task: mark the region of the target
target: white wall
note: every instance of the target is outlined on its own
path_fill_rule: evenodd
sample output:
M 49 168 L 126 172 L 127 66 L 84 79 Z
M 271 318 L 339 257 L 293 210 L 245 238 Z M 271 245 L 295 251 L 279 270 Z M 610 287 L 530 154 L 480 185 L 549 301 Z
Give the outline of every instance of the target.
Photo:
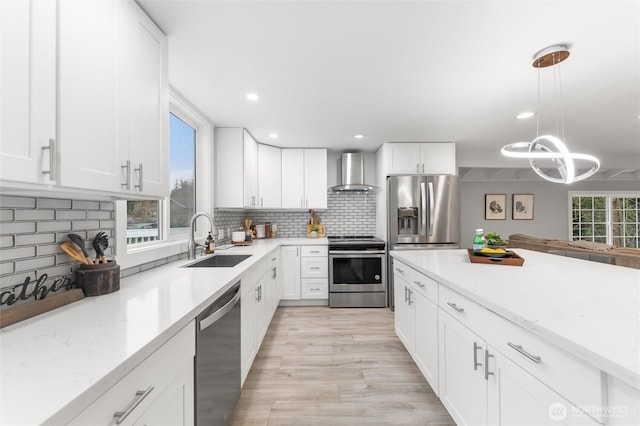
M 510 234 L 519 233 L 553 239 L 568 239 L 569 235 L 568 214 L 569 216 L 568 197 L 569 191 L 640 191 L 640 183 L 636 181 L 603 181 L 588 180 L 570 185 L 565 185 L 539 181 L 480 181 L 476 182 L 468 181 L 461 182 L 461 247 L 471 247 L 476 228 L 483 228 L 485 232 L 497 232 L 507 239 Z M 484 220 L 484 196 L 489 193 L 494 194 L 507 194 L 507 220 Z M 511 220 L 513 193 L 518 194 L 534 194 L 534 220 Z

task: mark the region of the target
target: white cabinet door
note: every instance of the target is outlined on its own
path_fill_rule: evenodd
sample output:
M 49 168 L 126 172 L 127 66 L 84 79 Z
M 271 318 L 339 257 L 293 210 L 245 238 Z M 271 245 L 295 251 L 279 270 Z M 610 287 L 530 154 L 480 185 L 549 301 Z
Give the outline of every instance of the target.
M 455 143 L 425 143 L 420 145 L 420 162 L 422 165 L 422 173 L 427 174 L 448 174 L 453 175 L 457 174 L 456 164 L 455 147 Z
M 484 376 L 484 352 L 486 345 L 482 339 L 440 308 L 439 313 L 439 396 L 442 402 L 457 425 L 471 425 L 478 426 L 487 424 L 487 385 Z
M 256 354 L 256 343 L 255 339 L 256 333 L 256 320 L 257 312 L 255 292 L 255 285 L 252 288 L 242 295 L 241 304 L 241 371 L 242 383 L 244 383 L 252 364 L 254 358 Z
M 414 143 L 390 143 L 388 148 L 387 155 L 387 174 L 415 174 L 421 172 L 420 155 L 420 144 Z
M 243 140 L 244 152 L 243 165 L 244 163 L 244 207 L 258 207 L 258 144 L 248 132 L 244 129 L 244 136 Z
M 282 204 L 282 153 L 280 148 L 262 144 L 258 144 L 258 181 L 259 203 L 259 208 L 280 208 Z
M 488 394 L 488 424 L 505 426 L 516 425 L 591 425 L 595 426 L 599 423 L 578 410 L 562 397 L 493 348 L 489 347 L 489 352 L 492 356 L 484 359 L 488 361 L 489 376 L 487 374 Z
M 256 352 L 258 351 L 267 329 L 268 323 L 267 317 L 268 313 L 268 307 L 267 309 L 268 299 L 267 280 L 265 275 L 260 281 L 256 287 Z
M 122 191 L 123 178 L 122 163 L 128 158 L 126 128 L 127 117 L 123 98 L 118 98 L 118 78 L 126 73 L 124 61 L 118 50 L 118 25 L 125 3 L 108 0 L 85 1 L 81 0 L 60 0 L 59 5 L 58 84 L 58 151 L 61 175 L 58 183 L 65 186 L 118 192 Z
M 50 174 L 42 174 L 50 169 L 50 157 L 55 162 L 55 152 L 41 150 L 43 146 L 49 146 L 49 139 L 55 140 L 56 136 L 55 110 L 56 103 L 56 0 L 2 0 L 0 4 L 0 180 L 35 183 L 51 183 Z
M 282 208 L 304 208 L 304 195 L 305 191 L 304 174 L 305 167 L 304 162 L 304 149 L 282 149 Z
M 166 426 L 189 426 L 194 424 L 194 368 L 192 363 L 186 364 L 182 371 L 169 383 L 159 397 L 151 405 L 133 424 L 143 426 L 143 425 Z
M 414 360 L 424 376 L 429 383 L 437 396 L 438 393 L 438 306 L 416 290 L 413 294 L 414 298 L 415 326 L 415 345 Z
M 305 175 L 304 173 L 305 191 L 305 208 L 323 209 L 327 208 L 327 149 L 305 149 L 304 153 Z
M 300 248 L 297 246 L 282 246 L 282 269 L 283 291 L 282 299 L 287 300 L 300 300 L 301 292 L 300 294 L 301 288 L 300 284 L 301 276 Z
M 395 329 L 396 333 L 410 354 L 414 354 L 415 344 L 415 316 L 410 291 L 410 285 L 403 280 L 397 273 L 394 277 L 395 311 Z
M 127 99 L 126 105 L 128 120 L 128 156 L 132 166 L 131 191 L 136 194 L 164 197 L 169 195 L 169 130 L 168 69 L 167 38 L 135 2 L 128 2 L 126 27 L 122 25 L 119 32 L 126 36 L 119 46 L 127 53 L 126 92 L 120 94 Z

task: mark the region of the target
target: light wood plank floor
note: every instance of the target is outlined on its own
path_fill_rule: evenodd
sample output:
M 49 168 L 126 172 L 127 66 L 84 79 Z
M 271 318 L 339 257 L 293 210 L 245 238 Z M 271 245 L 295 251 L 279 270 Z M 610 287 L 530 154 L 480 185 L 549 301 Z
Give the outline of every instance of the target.
M 239 402 L 230 422 L 231 426 L 321 425 L 325 426 L 358 425 L 427 425 L 450 426 L 455 424 L 418 370 L 413 361 L 395 334 L 393 312 L 387 309 L 333 309 L 325 307 L 279 307 L 274 317 L 243 388 Z

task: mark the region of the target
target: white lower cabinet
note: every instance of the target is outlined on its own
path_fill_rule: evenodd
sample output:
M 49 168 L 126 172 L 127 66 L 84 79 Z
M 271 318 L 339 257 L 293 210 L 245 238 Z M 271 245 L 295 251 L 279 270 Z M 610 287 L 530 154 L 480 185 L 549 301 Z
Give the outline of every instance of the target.
M 486 344 L 482 339 L 444 311 L 439 312 L 439 396 L 443 404 L 447 409 L 457 425 L 487 425 L 487 386 L 484 376 L 484 362 L 483 357 Z
M 636 425 L 640 409 L 639 392 L 606 375 L 596 368 L 555 347 L 471 300 L 394 259 L 395 325 L 397 334 L 457 425 L 599 425 Z M 626 407 L 628 413 L 607 418 L 599 409 L 615 410 L 617 406 Z
M 129 425 L 149 424 L 158 425 L 194 425 L 194 367 L 195 345 L 195 320 L 189 324 L 153 353 L 68 424 L 82 426 L 92 424 L 112 425 L 116 424 Z
M 305 300 L 313 301 L 308 303 L 323 303 L 317 300 L 328 300 L 328 246 L 324 245 L 314 245 L 312 246 L 282 246 L 283 268 L 283 272 L 282 276 L 283 280 L 284 293 L 282 299 L 289 301 L 301 301 L 303 305 Z
M 301 288 L 300 287 L 300 246 L 282 246 L 282 256 L 283 270 L 282 272 L 283 288 L 282 300 L 299 300 Z
M 266 258 L 259 261 L 241 277 L 241 384 L 245 381 L 257 353 L 261 345 L 271 320 L 279 302 L 279 297 L 277 291 L 277 270 L 279 262 L 279 251 L 274 249 Z

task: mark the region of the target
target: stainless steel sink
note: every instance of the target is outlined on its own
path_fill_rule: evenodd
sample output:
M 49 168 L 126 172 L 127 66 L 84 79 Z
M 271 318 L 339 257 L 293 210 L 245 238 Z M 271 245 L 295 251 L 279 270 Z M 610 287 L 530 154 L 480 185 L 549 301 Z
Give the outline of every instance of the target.
M 222 255 L 216 254 L 216 255 L 188 265 L 185 265 L 185 267 L 233 267 L 237 265 L 251 256 L 252 255 Z

